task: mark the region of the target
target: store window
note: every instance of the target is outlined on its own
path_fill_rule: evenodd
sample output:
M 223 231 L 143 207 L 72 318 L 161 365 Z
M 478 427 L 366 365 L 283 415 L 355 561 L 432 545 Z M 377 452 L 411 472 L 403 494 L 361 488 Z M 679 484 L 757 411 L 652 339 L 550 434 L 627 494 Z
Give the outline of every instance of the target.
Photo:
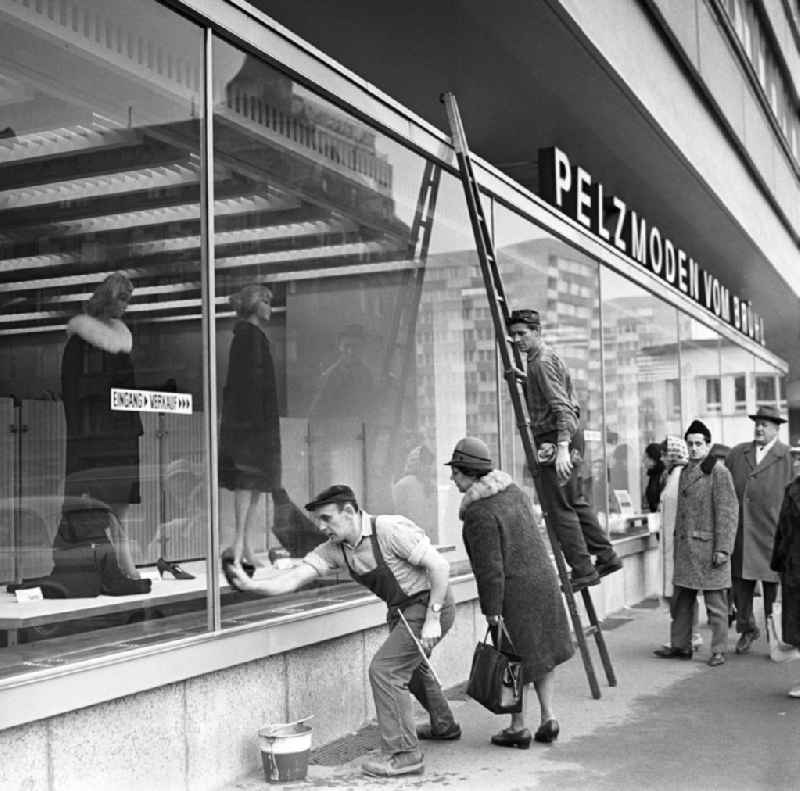
M 217 38 L 213 48 L 214 71 L 216 359 L 218 386 L 220 542 L 257 567 L 281 556 L 301 557 L 323 539 L 301 506 L 334 482 L 348 484 L 369 513 L 402 513 L 419 524 L 435 544 L 446 546 L 449 561 L 464 558 L 458 515 L 458 494 L 444 465 L 458 439 L 470 432 L 497 444 L 496 418 L 491 417 L 495 381 L 484 376 L 493 369 L 491 321 L 476 312 L 485 303 L 462 189 L 458 180 L 258 59 Z M 226 624 L 268 607 L 224 593 Z M 318 583 L 351 582 L 345 569 Z
M 716 408 L 721 401 L 711 402 L 712 409 L 708 409 L 709 403 L 707 399 L 709 394 L 708 381 L 720 382 L 723 371 L 723 357 L 720 353 L 721 343 L 719 334 L 710 328 L 687 315 L 679 313 L 678 326 L 680 353 L 680 376 L 683 426 L 679 432 L 682 437 L 687 425 L 696 418 L 702 420 L 708 427 L 712 436 L 712 442 L 724 442 L 723 429 L 723 419 L 721 408 Z M 715 385 L 711 385 L 711 393 L 716 398 Z
M 702 411 L 706 413 L 720 413 L 722 410 L 722 394 L 721 379 L 718 377 L 710 377 L 705 380 L 705 398 Z
M 494 212 L 497 258 L 506 293 L 511 301 L 510 309 L 529 307 L 539 310 L 543 340 L 555 349 L 569 370 L 575 394 L 581 406 L 581 417 L 585 440 L 584 459 L 579 469 L 584 493 L 596 507 L 603 502 L 605 495 L 602 440 L 602 393 L 600 387 L 600 359 L 598 265 L 592 260 L 522 217 L 497 204 Z M 503 434 L 503 468 L 536 499 L 531 477 L 528 472 L 509 397 L 504 393 L 501 399 Z
M 137 3 L 135 14 L 123 0 L 80 0 L 66 4 L 0 1 L 0 371 L 0 581 L 28 586 L 2 597 L 0 675 L 9 676 L 207 629 L 205 558 L 207 543 L 200 264 L 200 139 L 202 80 L 202 30 L 149 0 Z
M 756 408 L 763 406 L 777 406 L 776 385 L 776 378 L 774 374 L 757 374 L 755 378 L 756 396 Z
M 668 433 L 682 433 L 680 415 L 676 310 L 635 284 L 608 270 L 601 269 L 603 360 L 604 358 L 605 441 L 609 488 L 606 511 L 610 535 L 624 535 L 637 527 L 637 518 L 650 510 L 644 496 L 651 472 L 657 474 L 646 460 L 647 445 L 661 443 Z
M 734 412 L 745 412 L 747 408 L 747 378 L 745 374 L 734 376 L 733 382 L 734 402 Z

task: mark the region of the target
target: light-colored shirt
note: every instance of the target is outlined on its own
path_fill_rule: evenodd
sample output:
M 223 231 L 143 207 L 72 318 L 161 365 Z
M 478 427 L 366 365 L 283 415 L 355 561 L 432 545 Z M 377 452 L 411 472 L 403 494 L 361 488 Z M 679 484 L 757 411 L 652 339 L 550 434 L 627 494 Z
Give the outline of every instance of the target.
M 419 565 L 423 556 L 431 545 L 429 539 L 421 528 L 402 515 L 381 515 L 376 517 L 377 541 L 385 561 L 403 591 L 409 596 L 431 589 L 426 569 Z M 355 573 L 362 574 L 374 570 L 376 565 L 371 539 L 372 527 L 370 515 L 361 510 L 361 538 L 354 548 L 345 543 L 337 544 L 329 540 L 315 548 L 304 557 L 304 561 L 310 565 L 321 575 L 336 569 L 347 569 L 347 561 Z M 343 552 L 348 556 L 346 563 Z
M 777 435 L 773 440 L 767 443 L 763 447 L 759 447 L 756 443 L 755 446 L 755 453 L 756 465 L 760 464 L 763 459 L 769 451 L 774 445 L 777 440 Z

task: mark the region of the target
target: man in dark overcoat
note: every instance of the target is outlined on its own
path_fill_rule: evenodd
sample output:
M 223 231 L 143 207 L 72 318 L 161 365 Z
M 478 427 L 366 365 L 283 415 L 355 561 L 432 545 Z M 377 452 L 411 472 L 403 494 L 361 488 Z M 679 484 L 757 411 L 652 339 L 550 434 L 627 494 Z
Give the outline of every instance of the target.
M 774 406 L 761 406 L 750 418 L 754 423 L 754 441 L 736 445 L 726 459 L 726 464 L 732 475 L 740 507 L 738 527 L 732 560 L 733 591 L 736 610 L 736 629 L 740 636 L 736 646 L 736 653 L 746 653 L 760 634 L 753 613 L 753 597 L 756 580 L 762 580 L 765 619 L 770 616 L 777 592 L 778 576 L 769 566 L 779 514 L 785 488 L 792 478 L 792 466 L 789 448 L 777 438 L 779 426 L 786 421 Z
M 680 474 L 674 533 L 673 595 L 671 601 L 671 646 L 656 650 L 655 655 L 664 658 L 691 659 L 693 611 L 698 591 L 702 590 L 712 632 L 711 653 L 708 663 L 712 667 L 724 664 L 727 647 L 728 616 L 727 591 L 731 584 L 731 567 L 730 558 L 738 517 L 738 504 L 731 476 L 726 467 L 720 463 L 702 464 L 712 447 L 710 430 L 698 419 L 688 427 L 685 438 L 689 453 L 689 463 Z

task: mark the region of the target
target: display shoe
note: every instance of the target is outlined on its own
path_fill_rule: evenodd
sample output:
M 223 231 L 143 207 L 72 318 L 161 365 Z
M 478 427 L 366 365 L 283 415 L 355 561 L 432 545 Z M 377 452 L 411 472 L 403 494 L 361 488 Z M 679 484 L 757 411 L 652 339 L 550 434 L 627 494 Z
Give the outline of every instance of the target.
M 554 719 L 550 719 L 540 726 L 534 734 L 534 741 L 541 743 L 550 743 L 556 740 L 559 734 L 559 723 Z
M 195 576 L 184 570 L 176 563 L 167 561 L 162 558 L 159 558 L 156 565 L 162 580 L 165 574 L 171 574 L 175 580 L 187 580 L 194 579 Z
M 788 696 L 796 699 L 800 699 L 800 685 L 792 688 L 787 692 Z
M 735 649 L 737 654 L 743 654 L 748 653 L 752 645 L 760 636 L 760 631 L 756 626 L 752 631 L 746 632 L 742 634 L 737 642 Z
M 707 664 L 711 667 L 716 667 L 725 664 L 725 658 L 724 654 L 715 651 L 707 661 Z
M 692 659 L 692 649 L 687 650 L 670 647 L 664 647 L 654 650 L 654 654 L 660 658 L 668 658 L 690 660 Z
M 421 774 L 424 770 L 423 754 L 419 751 L 404 752 L 369 760 L 362 764 L 363 773 L 371 776 L 382 777 L 391 777 L 410 774 Z
M 516 747 L 522 749 L 529 749 L 532 738 L 531 734 L 527 727 L 517 731 L 505 729 L 496 734 L 491 737 L 491 743 L 498 746 L 509 747 Z
M 221 561 L 224 572 L 226 565 L 234 564 L 234 552 L 232 548 L 228 547 L 221 553 Z M 249 577 L 253 577 L 255 570 L 255 566 L 242 559 L 240 562 L 242 569 Z M 228 575 L 226 571 L 226 579 Z
M 456 722 L 451 727 L 444 731 L 440 732 L 435 732 L 430 724 L 426 724 L 416 727 L 416 733 L 419 740 L 455 740 L 460 739 L 462 732 L 460 727 Z

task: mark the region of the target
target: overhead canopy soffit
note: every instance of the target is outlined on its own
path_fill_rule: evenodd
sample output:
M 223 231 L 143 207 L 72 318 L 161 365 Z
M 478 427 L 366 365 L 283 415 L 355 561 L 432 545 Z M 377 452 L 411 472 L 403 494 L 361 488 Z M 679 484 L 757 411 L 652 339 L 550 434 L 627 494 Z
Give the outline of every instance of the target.
M 548 2 L 505 2 L 501 10 L 470 0 L 444 0 L 431 4 L 416 0 L 392 6 L 382 4 L 379 14 L 368 0 L 344 0 L 333 6 L 321 0 L 306 0 L 302 5 L 284 0 L 252 0 L 258 8 L 440 129 L 447 128 L 439 96 L 445 90 L 453 91 L 458 99 L 471 149 L 529 189 L 538 193 L 537 151 L 556 144 L 614 194 L 659 228 L 733 292 L 751 300 L 756 311 L 765 316 L 767 347 L 800 367 L 798 297 L 722 204 L 620 82 L 572 32 Z

